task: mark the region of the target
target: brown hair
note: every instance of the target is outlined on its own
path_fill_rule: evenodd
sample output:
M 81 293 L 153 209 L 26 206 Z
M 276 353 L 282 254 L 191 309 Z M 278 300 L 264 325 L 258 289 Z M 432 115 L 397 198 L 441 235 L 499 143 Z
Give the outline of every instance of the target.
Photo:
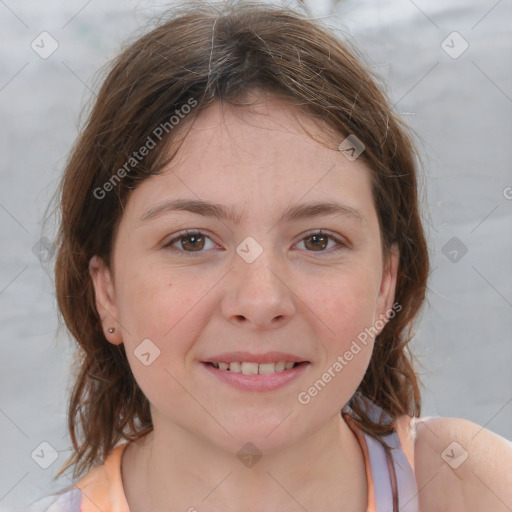
M 218 100 L 233 102 L 242 100 L 255 88 L 290 100 L 316 118 L 322 120 L 342 136 L 354 135 L 366 145 L 361 157 L 371 171 L 373 192 L 386 254 L 395 241 L 401 254 L 395 299 L 402 307 L 377 337 L 370 364 L 354 396 L 347 403 L 362 430 L 375 437 L 393 432 L 393 421 L 405 414 L 419 417 L 421 404 L 419 385 L 408 344 L 412 336 L 411 327 L 423 303 L 429 266 L 428 254 L 418 208 L 416 152 L 403 122 L 396 116 L 361 55 L 331 29 L 294 10 L 267 4 L 232 2 L 219 7 L 195 1 L 173 10 L 169 18 L 125 48 L 112 64 L 84 128 L 74 145 L 59 188 L 60 221 L 55 268 L 57 302 L 64 322 L 78 344 L 75 381 L 69 403 L 68 425 L 74 451 L 57 475 L 74 465 L 74 479 L 104 460 L 121 439 L 136 440 L 153 430 L 148 402 L 131 373 L 123 345 L 114 345 L 106 341 L 98 315 L 87 263 L 96 254 L 109 265 L 114 235 L 130 191 L 169 161 L 170 144 L 176 137 L 180 124 L 173 125 L 170 118 L 186 111 L 182 106 L 196 102 L 188 119 Z M 161 140 L 142 160 L 132 161 L 134 151 L 145 145 L 158 127 L 166 127 Z M 363 398 L 373 401 L 389 415 L 390 422 L 380 422 L 368 415 Z

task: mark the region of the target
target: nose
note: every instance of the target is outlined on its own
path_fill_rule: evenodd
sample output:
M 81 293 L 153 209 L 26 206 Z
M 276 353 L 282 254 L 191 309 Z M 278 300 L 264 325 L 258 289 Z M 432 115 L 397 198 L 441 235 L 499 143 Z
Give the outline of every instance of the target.
M 222 299 L 222 315 L 230 322 L 239 326 L 244 325 L 248 328 L 275 328 L 284 326 L 293 316 L 295 312 L 295 296 L 290 285 L 289 273 L 271 255 L 272 251 L 268 248 L 254 261 L 249 263 L 237 255 L 232 270 L 228 273 L 224 295 Z

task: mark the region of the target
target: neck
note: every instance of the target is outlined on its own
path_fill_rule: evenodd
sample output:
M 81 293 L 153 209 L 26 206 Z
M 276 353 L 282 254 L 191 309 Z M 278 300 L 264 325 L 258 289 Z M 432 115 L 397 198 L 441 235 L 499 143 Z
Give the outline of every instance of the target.
M 271 448 L 261 443 L 261 458 L 251 454 L 251 449 L 243 448 L 244 443 L 237 442 L 232 448 L 216 445 L 209 440 L 183 429 L 179 425 L 166 423 L 153 416 L 154 430 L 140 442 L 130 444 L 123 457 L 122 470 L 125 491 L 131 512 L 181 511 L 235 511 L 260 512 L 278 509 L 283 512 L 300 510 L 367 510 L 367 489 L 364 461 L 358 441 L 340 414 L 332 418 L 318 430 L 294 443 Z

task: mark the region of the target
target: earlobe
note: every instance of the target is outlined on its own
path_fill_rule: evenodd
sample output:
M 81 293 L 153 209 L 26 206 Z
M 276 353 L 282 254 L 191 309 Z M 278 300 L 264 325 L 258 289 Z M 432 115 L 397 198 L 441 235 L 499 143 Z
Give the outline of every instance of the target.
M 96 306 L 105 336 L 108 341 L 116 345 L 122 343 L 122 339 L 119 327 L 118 316 L 115 298 L 115 290 L 111 271 L 101 258 L 95 255 L 91 259 L 89 263 L 89 272 L 94 289 Z

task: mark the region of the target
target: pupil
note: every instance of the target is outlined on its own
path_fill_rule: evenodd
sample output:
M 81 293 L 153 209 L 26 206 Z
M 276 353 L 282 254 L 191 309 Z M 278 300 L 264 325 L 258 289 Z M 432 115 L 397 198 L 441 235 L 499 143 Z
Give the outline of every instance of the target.
M 324 248 L 325 248 L 325 243 L 327 239 L 327 237 L 323 235 L 313 235 L 308 238 L 311 240 L 315 240 L 312 245 L 317 248 L 319 247 Z
M 184 242 L 184 244 L 182 241 L 182 245 L 184 249 L 188 245 L 190 245 L 189 249 L 190 248 L 195 249 L 200 249 L 203 247 L 204 243 L 199 245 L 196 243 L 204 237 L 201 236 L 193 235 L 189 235 L 183 238 Z M 191 245 L 187 241 L 192 241 Z

